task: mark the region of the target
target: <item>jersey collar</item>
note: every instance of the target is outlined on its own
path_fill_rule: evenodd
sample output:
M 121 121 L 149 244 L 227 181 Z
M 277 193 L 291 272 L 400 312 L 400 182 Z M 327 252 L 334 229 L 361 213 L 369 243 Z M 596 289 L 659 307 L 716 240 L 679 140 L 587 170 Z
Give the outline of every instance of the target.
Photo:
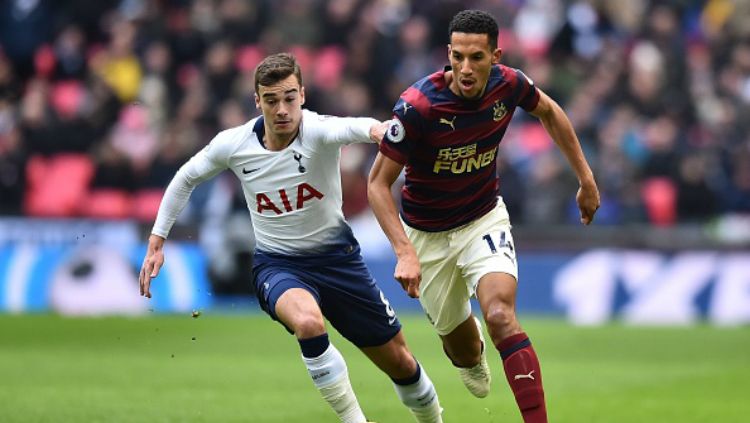
M 256 135 L 257 139 L 259 143 L 263 148 L 267 150 L 267 148 L 264 141 L 263 141 L 265 133 L 264 118 L 261 114 L 256 121 L 253 127 L 253 131 Z M 297 135 L 291 140 L 287 146 L 293 144 L 296 139 L 301 137 L 304 119 L 304 115 L 301 123 L 300 121 L 300 126 L 298 130 Z
M 261 146 L 265 149 L 266 147 L 263 140 L 265 132 L 264 123 L 264 117 L 261 115 L 256 121 L 253 127 L 253 132 L 255 132 L 257 139 Z

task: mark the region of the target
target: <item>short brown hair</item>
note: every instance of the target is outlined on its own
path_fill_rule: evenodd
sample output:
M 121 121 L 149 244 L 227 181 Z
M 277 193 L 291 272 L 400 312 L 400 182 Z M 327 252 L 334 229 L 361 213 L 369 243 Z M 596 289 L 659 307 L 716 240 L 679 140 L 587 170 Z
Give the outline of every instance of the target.
M 269 56 L 259 63 L 255 70 L 254 81 L 254 86 L 257 94 L 260 85 L 269 86 L 279 82 L 293 74 L 295 75 L 300 85 L 302 85 L 301 71 L 294 55 L 287 53 L 278 53 Z

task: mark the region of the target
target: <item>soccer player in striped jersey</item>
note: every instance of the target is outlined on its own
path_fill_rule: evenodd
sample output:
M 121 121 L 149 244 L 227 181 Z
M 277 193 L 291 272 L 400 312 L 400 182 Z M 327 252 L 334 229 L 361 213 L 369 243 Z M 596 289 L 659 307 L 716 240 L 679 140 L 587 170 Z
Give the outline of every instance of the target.
M 361 349 L 363 353 L 391 378 L 398 397 L 410 410 L 418 422 L 441 422 L 441 408 L 432 382 L 408 349 L 394 310 L 375 283 L 360 254 L 359 245 L 342 213 L 342 196 L 339 163 L 341 146 L 356 142 L 376 142 L 383 138 L 385 125 L 371 118 L 340 118 L 320 115 L 302 108 L 305 98 L 300 69 L 293 56 L 283 53 L 267 57 L 257 66 L 255 76 L 256 104 L 263 114 L 241 126 L 223 131 L 181 168 L 167 188 L 154 225 L 140 276 L 141 295 L 150 297 L 151 279 L 157 276 L 164 259 L 163 244 L 172 226 L 196 185 L 228 168 L 240 180 L 255 231 L 256 251 L 254 259 L 253 280 L 261 308 L 297 337 L 305 365 L 315 386 L 343 423 L 362 423 L 366 420 L 351 386 L 343 357 L 329 340 L 324 317 L 348 340 Z
M 548 422 L 539 361 L 531 343 L 516 318 L 517 264 L 509 217 L 499 191 L 496 161 L 498 147 L 517 106 L 537 117 L 566 157 L 581 183 L 576 197 L 583 224 L 590 224 L 599 205 L 599 194 L 594 178 L 570 122 L 561 108 L 519 70 L 499 64 L 501 49 L 497 46 L 498 25 L 487 12 L 468 10 L 458 13 L 450 23 L 448 53 L 450 67 L 423 78 L 404 91 L 393 110 L 394 114 L 370 173 L 368 191 L 370 203 L 397 256 L 394 276 L 410 296 L 419 298 L 426 315 L 442 340 L 444 351 L 473 395 L 484 398 L 489 392 L 491 376 L 480 322 L 471 313 L 470 297 L 476 297 L 493 343 L 502 360 L 506 376 L 524 420 L 528 423 Z M 400 219 L 391 191 L 391 186 L 405 167 L 405 184 L 402 190 Z

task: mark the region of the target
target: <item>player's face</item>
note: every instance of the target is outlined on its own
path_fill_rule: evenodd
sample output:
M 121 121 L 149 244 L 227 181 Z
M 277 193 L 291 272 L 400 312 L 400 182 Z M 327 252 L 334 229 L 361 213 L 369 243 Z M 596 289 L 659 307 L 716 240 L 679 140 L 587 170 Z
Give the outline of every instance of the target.
M 453 73 L 453 78 L 450 85 L 451 90 L 462 97 L 471 99 L 480 97 L 484 92 L 490 73 L 493 64 L 499 63 L 501 52 L 499 48 L 492 50 L 488 34 L 477 34 L 458 32 L 452 32 L 451 37 L 451 42 L 448 46 L 449 58 Z
M 304 103 L 304 87 L 301 86 L 295 75 L 292 75 L 270 86 L 259 85 L 258 91 L 255 96 L 256 106 L 260 108 L 264 117 L 266 129 L 275 137 L 286 141 L 290 137 L 295 135 L 300 125 L 302 114 L 302 106 Z

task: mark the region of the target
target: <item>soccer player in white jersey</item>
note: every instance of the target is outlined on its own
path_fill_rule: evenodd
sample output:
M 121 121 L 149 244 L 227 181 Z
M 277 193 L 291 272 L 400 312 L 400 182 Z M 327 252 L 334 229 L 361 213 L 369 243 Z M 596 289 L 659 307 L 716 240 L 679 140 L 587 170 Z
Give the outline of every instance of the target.
M 339 162 L 341 145 L 357 142 L 380 142 L 386 126 L 371 118 L 342 118 L 320 115 L 302 108 L 305 98 L 300 69 L 293 55 L 283 53 L 269 56 L 257 66 L 255 76 L 255 100 L 263 115 L 241 126 L 222 131 L 201 151 L 183 165 L 167 188 L 154 225 L 139 279 L 141 295 L 151 298 L 150 285 L 164 262 L 163 244 L 172 226 L 196 185 L 229 168 L 240 179 L 257 239 L 252 278 L 261 307 L 298 339 L 304 362 L 315 386 L 343 423 L 361 423 L 366 421 L 350 383 L 344 358 L 328 339 L 324 317 L 341 333 L 392 379 L 397 395 L 419 422 L 441 422 L 441 408 L 432 382 L 408 349 L 394 310 L 376 285 L 360 254 L 359 246 L 343 216 Z

